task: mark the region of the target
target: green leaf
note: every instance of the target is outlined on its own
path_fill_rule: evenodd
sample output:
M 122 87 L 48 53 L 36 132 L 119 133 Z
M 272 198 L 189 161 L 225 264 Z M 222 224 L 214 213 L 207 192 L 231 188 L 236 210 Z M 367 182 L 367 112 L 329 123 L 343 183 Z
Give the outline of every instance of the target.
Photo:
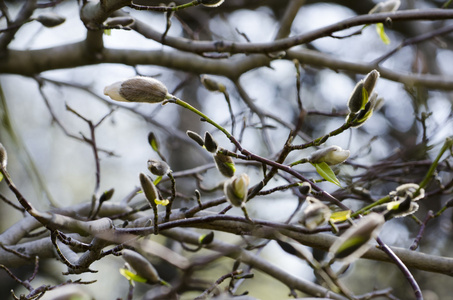
M 330 217 L 330 221 L 334 223 L 342 222 L 348 220 L 351 216 L 351 210 L 342 210 L 344 211 L 340 211 L 332 213 Z
M 122 275 L 128 279 L 130 281 L 141 282 L 145 282 L 148 281 L 144 278 L 136 274 L 135 274 L 129 270 L 122 268 L 119 269 L 121 275 Z
M 363 110 L 368 102 L 369 98 L 369 96 L 367 90 L 364 88 L 362 88 L 362 104 L 360 110 Z
M 156 185 L 162 180 L 162 176 L 157 176 L 153 183 L 155 185 Z
M 332 170 L 327 163 L 323 162 L 320 163 L 315 164 L 311 164 L 316 168 L 316 170 L 320 176 L 321 175 L 324 179 L 341 187 L 340 183 L 336 176 Z
M 377 23 L 376 26 L 376 30 L 381 39 L 386 45 L 390 44 L 390 40 L 388 36 L 386 34 L 384 28 L 384 24 L 382 23 Z
M 105 29 L 104 32 L 105 35 L 110 36 L 111 36 L 111 29 Z
M 3 173 L 0 172 L 0 183 L 2 181 L 4 176 L 3 177 Z

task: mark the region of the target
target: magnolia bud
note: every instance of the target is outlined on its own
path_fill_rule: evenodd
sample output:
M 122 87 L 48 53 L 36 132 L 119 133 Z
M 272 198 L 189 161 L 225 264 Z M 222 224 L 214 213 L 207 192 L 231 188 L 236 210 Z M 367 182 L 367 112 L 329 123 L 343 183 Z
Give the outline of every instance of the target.
M 355 113 L 362 109 L 365 104 L 363 102 L 363 88 L 364 84 L 362 79 L 356 85 L 349 98 L 348 103 L 348 107 L 351 113 Z
M 303 215 L 299 222 L 307 228 L 311 230 L 327 222 L 331 216 L 331 212 L 328 206 L 323 203 L 319 200 L 313 197 L 308 196 L 306 200 L 308 204 L 304 210 Z
M 363 82 L 363 87 L 367 92 L 369 97 L 371 95 L 379 77 L 380 77 L 380 73 L 376 70 L 373 70 L 369 73 L 368 73 Z
M 189 137 L 196 142 L 202 147 L 204 147 L 204 141 L 202 137 L 198 134 L 192 131 L 188 130 L 187 129 L 186 133 L 188 137 Z
M 217 168 L 221 174 L 227 177 L 233 177 L 235 173 L 235 167 L 233 159 L 231 157 L 220 152 L 216 152 L 214 156 L 214 160 L 216 164 Z
M 368 242 L 373 238 L 377 237 L 378 232 L 385 221 L 384 217 L 380 214 L 372 212 L 371 213 L 360 219 L 355 225 L 351 227 L 342 234 L 337 241 L 333 243 L 329 250 L 329 255 L 331 259 L 338 259 L 344 262 L 349 263 L 362 256 L 371 246 Z
M 146 198 L 153 209 L 156 209 L 156 205 L 155 200 L 160 198 L 157 189 L 153 183 L 148 176 L 142 173 L 141 172 L 139 177 L 142 189 L 144 193 Z
M 379 3 L 372 8 L 369 12 L 369 14 L 374 14 L 378 13 L 391 12 L 396 11 L 399 7 L 401 3 L 400 0 L 387 0 L 389 1 L 381 2 Z
M 6 150 L 2 144 L 0 142 L 0 164 L 2 168 L 6 168 L 7 164 L 7 154 Z
M 148 160 L 148 168 L 152 174 L 153 174 L 157 176 L 163 176 L 171 172 L 171 170 L 167 163 L 163 161 L 152 160 Z
M 248 188 L 250 180 L 247 174 L 244 173 L 240 175 L 232 177 L 224 183 L 224 192 L 227 199 L 233 206 L 241 206 L 246 201 L 248 192 Z
M 214 153 L 216 152 L 218 148 L 218 144 L 217 143 L 209 132 L 205 132 L 204 141 L 204 142 L 205 147 L 209 152 Z
M 133 78 L 118 82 L 116 82 L 104 88 L 104 94 L 108 96 L 114 100 L 126 102 L 139 102 L 156 103 L 161 102 L 170 97 L 167 89 L 165 85 L 159 81 L 153 78 L 149 77 L 138 76 Z
M 125 261 L 135 270 L 138 275 L 146 279 L 148 283 L 153 284 L 162 282 L 156 270 L 150 262 L 144 257 L 140 254 L 132 250 L 124 249 L 122 252 L 122 256 Z
M 226 87 L 222 84 L 221 84 L 205 75 L 202 75 L 201 77 L 201 81 L 203 85 L 207 90 L 212 91 L 224 92 L 226 89 Z
M 338 146 L 331 146 L 326 148 L 318 150 L 312 153 L 311 154 L 308 158 L 309 162 L 315 164 L 323 162 L 327 163 L 329 165 L 335 165 L 343 162 L 348 158 L 350 154 L 350 150 L 344 150 Z
M 221 5 L 224 1 L 225 0 L 201 0 L 201 4 L 207 7 L 217 7 Z
M 303 182 L 299 187 L 299 192 L 304 195 L 309 195 L 307 194 L 311 193 L 311 185 L 307 182 Z
M 54 27 L 59 25 L 65 22 L 66 19 L 64 17 L 54 13 L 50 12 L 46 13 L 44 13 L 39 15 L 35 20 L 41 23 L 43 26 L 48 27 Z

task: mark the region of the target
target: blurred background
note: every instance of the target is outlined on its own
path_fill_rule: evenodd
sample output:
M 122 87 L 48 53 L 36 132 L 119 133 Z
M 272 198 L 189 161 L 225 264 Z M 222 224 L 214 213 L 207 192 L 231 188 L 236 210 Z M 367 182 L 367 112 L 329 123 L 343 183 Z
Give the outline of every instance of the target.
M 152 131 L 161 143 L 160 149 L 174 172 L 212 163 L 212 157 L 184 135 L 187 129 L 203 135 L 208 130 L 223 148 L 234 150 L 233 145 L 220 133 L 193 114 L 174 105 L 162 105 L 114 103 L 102 93 L 106 85 L 140 74 L 157 78 L 165 84 L 170 92 L 199 109 L 230 131 L 231 122 L 227 104 L 222 94 L 208 91 L 200 84 L 200 75 L 160 66 L 101 63 L 74 68 L 45 71 L 33 78 L 12 74 L 0 74 L 2 92 L 0 140 L 7 150 L 9 171 L 22 193 L 39 209 L 46 210 L 54 206 L 63 207 L 91 200 L 95 186 L 95 168 L 93 152 L 89 145 L 67 135 L 90 137 L 90 129 L 85 121 L 67 109 L 67 106 L 95 124 L 106 117 L 96 129 L 96 143 L 100 149 L 101 191 L 115 188 L 114 201 L 120 201 L 139 186 L 138 173 L 147 171 L 147 159 L 160 159 L 148 144 L 148 134 Z M 337 145 L 352 152 L 350 162 L 340 167 L 339 177 L 345 186 L 359 186 L 369 190 L 373 199 L 379 199 L 403 183 L 420 181 L 445 140 L 453 134 L 452 92 L 407 85 L 381 78 L 376 89 L 384 104 L 363 126 L 329 139 L 325 145 Z M 198 7 L 177 12 L 167 35 L 177 37 L 188 37 L 188 27 L 201 39 L 260 42 L 270 42 L 275 38 L 289 1 L 252 1 L 228 0 L 217 9 Z M 308 113 L 301 131 L 307 136 L 316 138 L 342 125 L 347 111 L 347 100 L 356 83 L 364 75 L 318 67 L 305 62 L 301 67 L 301 100 Z M 384 45 L 373 25 L 363 29 L 361 34 L 342 39 L 326 37 L 296 48 L 308 49 L 329 55 L 339 60 L 364 64 L 377 60 L 409 38 L 453 24 L 447 21 L 397 22 L 385 30 L 391 42 Z M 291 58 L 273 59 L 269 66 L 252 69 L 240 77 L 240 83 L 255 105 L 267 113 L 294 124 L 298 116 L 296 70 Z M 263 140 L 261 121 L 243 101 L 233 81 L 214 74 L 213 78 L 227 87 L 236 121 L 235 135 L 240 136 L 243 147 L 264 157 L 273 157 L 285 142 L 290 130 L 274 119 L 268 117 L 266 126 L 270 144 Z M 380 67 L 403 73 L 432 74 L 452 77 L 453 71 L 452 34 L 446 34 L 420 43 L 404 47 L 380 63 Z M 66 21 L 59 26 L 49 29 L 34 21 L 23 25 L 7 48 L 18 50 L 41 49 L 79 41 L 86 37 L 86 29 L 79 18 L 79 1 L 62 1 L 58 5 L 35 12 L 51 11 L 65 17 Z M 305 33 L 369 11 L 378 2 L 363 0 L 359 1 L 302 1 L 290 30 L 290 36 Z M 344 282 L 357 295 L 392 286 L 397 297 L 409 299 L 413 292 L 399 270 L 392 264 L 360 260 L 345 273 Z M 252 218 L 276 221 L 284 221 L 296 208 L 299 199 L 289 191 L 263 196 L 247 205 Z M 429 223 L 418 251 L 443 256 L 452 256 L 452 235 L 451 210 Z M 119 276 L 120 261 L 112 257 L 111 264 L 100 263 L 94 266 L 100 273 L 83 275 L 84 280 L 97 279 L 106 289 L 84 287 L 96 298 L 111 299 L 127 292 L 127 281 Z M 132 31 L 114 30 L 104 37 L 105 48 L 175 51 Z M 420 227 L 410 218 L 387 221 L 380 237 L 390 245 L 409 249 Z M 272 241 L 260 255 L 296 276 L 314 280 L 313 272 L 306 264 L 286 254 Z M 414 270 L 414 276 L 424 291 L 425 299 L 451 299 L 451 277 Z M 251 296 L 262 299 L 282 299 L 288 296 L 288 288 L 257 271 L 257 278 L 246 282 L 241 288 L 252 291 Z M 416 216 L 423 221 L 429 209 L 437 212 L 451 197 L 451 186 L 442 193 L 436 193 L 422 201 Z M 123 9 L 160 32 L 165 32 L 166 18 L 162 13 Z M 41 282 L 62 281 L 63 264 L 42 261 Z M 451 156 L 444 161 L 428 193 L 452 181 Z M 2 232 L 23 217 L 0 202 L 0 224 Z M 330 183 L 320 183 L 323 189 L 345 199 L 344 203 L 355 210 L 367 204 L 353 199 Z M 441 7 L 445 1 L 403 1 L 399 10 Z M 202 186 L 214 187 L 224 179 L 214 168 L 203 174 Z M 206 279 L 217 278 L 229 270 L 231 265 L 221 259 L 216 267 L 203 273 Z M 238 172 L 248 172 L 253 185 L 263 178 L 260 168 L 238 164 Z M 193 196 L 195 180 L 178 180 L 178 192 Z M 0 295 L 7 295 L 14 284 L 4 272 L 0 273 L 3 282 Z M 21 9 L 21 1 L 4 1 L 13 17 Z M 314 148 L 291 153 L 288 162 L 306 157 Z M 313 167 L 302 165 L 299 169 L 309 178 L 317 176 Z M 196 206 L 193 199 L 178 198 L 177 207 Z M 11 200 L 15 200 L 5 185 L 0 185 L 0 192 Z M 221 190 L 202 194 L 208 199 L 222 195 Z M 238 237 L 220 233 L 223 240 L 240 241 Z M 276 178 L 267 188 L 285 184 L 284 180 Z M 355 27 L 337 34 L 345 37 L 359 28 Z M 22 271 L 25 279 L 29 271 L 29 267 Z M 152 1 L 140 1 L 146 4 L 159 4 Z M 304 143 L 299 136 L 294 143 Z M 232 210 L 232 214 L 241 214 L 240 210 Z M 260 285 L 258 291 L 249 285 Z M 195 297 L 187 294 L 185 300 Z

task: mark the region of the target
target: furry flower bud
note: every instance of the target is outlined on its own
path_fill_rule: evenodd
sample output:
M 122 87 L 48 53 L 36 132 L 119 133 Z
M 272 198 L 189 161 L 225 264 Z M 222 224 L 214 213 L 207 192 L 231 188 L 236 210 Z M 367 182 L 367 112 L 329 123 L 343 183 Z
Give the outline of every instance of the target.
M 377 236 L 380 229 L 385 222 L 384 217 L 380 214 L 372 212 L 359 220 L 355 225 L 351 227 L 342 234 L 337 241 L 333 243 L 329 250 L 329 255 L 331 259 L 337 259 L 347 263 L 349 263 L 362 256 L 371 246 L 368 242 Z
M 343 150 L 341 147 L 337 146 L 329 146 L 329 147 L 315 151 L 308 157 L 309 162 L 314 164 L 324 162 L 328 164 L 329 165 L 335 165 L 344 162 L 350 155 L 350 151 L 348 150 Z
M 162 161 L 154 160 L 150 159 L 152 160 L 148 160 L 148 168 L 152 174 L 156 175 L 157 176 L 163 176 L 171 172 L 171 170 L 169 166 L 166 162 Z
M 161 102 L 170 97 L 170 96 L 166 87 L 163 83 L 151 77 L 139 76 L 122 81 L 116 82 L 104 88 L 104 94 L 117 101 L 128 102 L 137 102 L 156 103 Z
M 216 152 L 214 156 L 214 160 L 217 168 L 221 174 L 227 177 L 233 177 L 235 173 L 235 167 L 233 159 L 231 157 L 220 152 Z
M 323 203 L 319 200 L 313 197 L 308 196 L 306 200 L 308 204 L 304 210 L 303 215 L 299 222 L 307 228 L 311 230 L 327 222 L 331 216 L 331 212 L 328 206 Z
M 201 77 L 201 81 L 203 85 L 207 90 L 212 91 L 224 92 L 226 89 L 226 87 L 222 84 L 205 75 L 202 75 Z
M 218 144 L 209 132 L 205 132 L 204 141 L 205 148 L 206 148 L 208 152 L 215 153 L 216 152 L 218 148 Z
M 144 257 L 140 254 L 132 250 L 124 249 L 122 252 L 122 256 L 125 261 L 136 271 L 138 275 L 147 280 L 147 283 L 153 284 L 162 282 L 156 270 L 150 262 Z
M 204 141 L 202 137 L 198 134 L 192 131 L 188 130 L 187 129 L 186 133 L 188 137 L 189 137 L 196 142 L 202 147 L 204 147 Z
M 244 173 L 240 175 L 231 178 L 224 183 L 224 192 L 227 199 L 233 206 L 241 206 L 247 200 L 248 188 L 250 181 L 249 176 Z
M 158 191 L 156 187 L 148 176 L 143 173 L 140 173 L 140 176 L 139 176 L 142 189 L 144 193 L 146 198 L 153 209 L 156 209 L 157 206 L 155 202 L 156 199 L 159 200 L 159 195 Z

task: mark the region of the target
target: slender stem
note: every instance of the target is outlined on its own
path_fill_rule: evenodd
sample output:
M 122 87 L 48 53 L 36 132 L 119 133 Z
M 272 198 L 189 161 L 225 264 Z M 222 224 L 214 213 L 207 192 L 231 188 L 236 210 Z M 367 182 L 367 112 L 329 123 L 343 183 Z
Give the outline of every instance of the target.
M 380 246 L 380 247 L 395 263 L 402 272 L 409 282 L 411 286 L 414 291 L 416 299 L 419 300 L 423 300 L 423 297 L 420 288 L 418 284 L 409 270 L 406 266 L 394 252 L 378 237 L 377 236 L 376 240 Z
M 224 128 L 211 119 L 203 113 L 191 105 L 184 101 L 174 96 L 171 96 L 173 97 L 165 101 L 167 102 L 174 103 L 187 109 L 197 114 L 202 117 L 205 121 L 209 123 L 218 129 L 222 132 L 230 139 L 232 135 Z
M 427 173 L 422 181 L 419 185 L 419 189 L 413 194 L 415 198 L 418 194 L 420 189 L 425 188 L 431 179 L 435 171 L 440 159 L 445 152 L 447 150 L 453 146 L 453 138 L 449 137 L 447 137 L 443 145 L 436 158 L 431 165 Z

